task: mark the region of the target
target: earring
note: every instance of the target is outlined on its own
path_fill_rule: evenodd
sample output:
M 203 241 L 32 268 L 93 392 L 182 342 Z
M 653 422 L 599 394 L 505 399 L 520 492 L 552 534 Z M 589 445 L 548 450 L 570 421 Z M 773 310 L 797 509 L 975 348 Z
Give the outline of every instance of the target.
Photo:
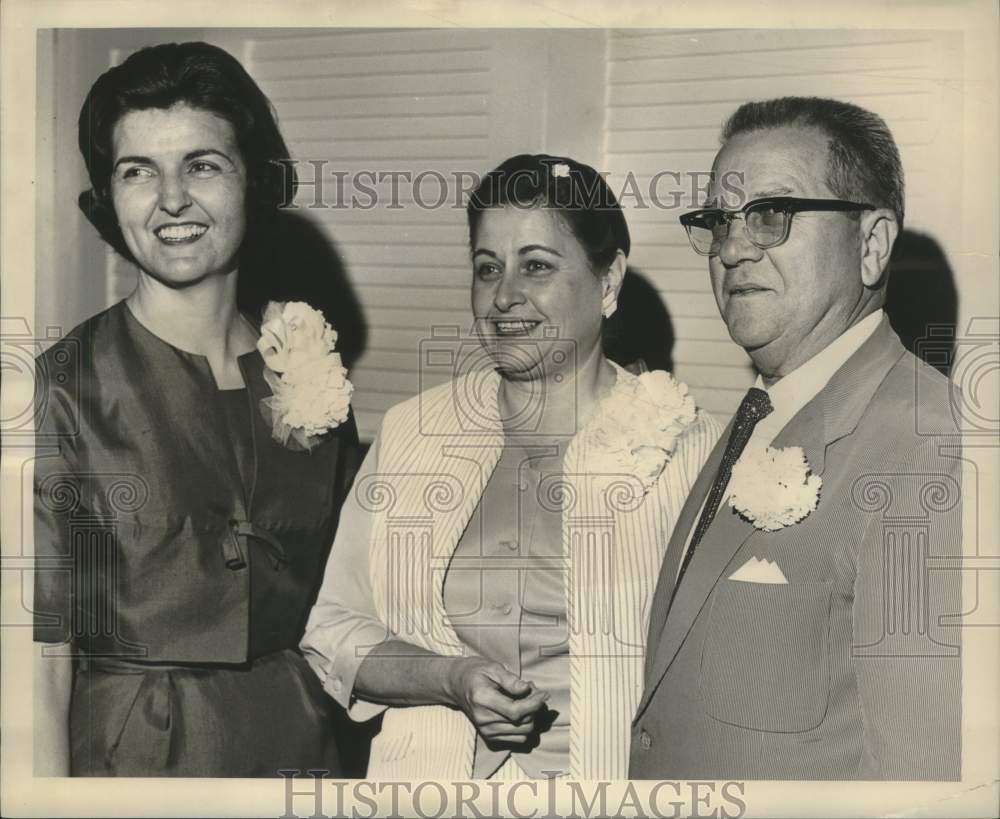
M 609 318 L 617 311 L 617 299 L 613 289 L 614 288 L 608 287 L 604 295 L 602 302 L 602 314 L 605 319 Z

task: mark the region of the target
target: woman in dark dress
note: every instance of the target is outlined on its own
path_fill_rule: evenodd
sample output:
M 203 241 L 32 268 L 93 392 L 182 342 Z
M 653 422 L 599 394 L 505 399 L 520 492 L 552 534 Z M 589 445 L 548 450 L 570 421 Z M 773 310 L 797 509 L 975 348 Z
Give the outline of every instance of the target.
M 37 361 L 41 397 L 35 471 L 36 775 L 277 777 L 279 769 L 341 769 L 334 740 L 335 708 L 296 649 L 332 539 L 358 432 L 347 413 L 310 439 L 311 449 L 275 439 L 261 402 L 272 396 L 258 344 L 260 328 L 237 308 L 238 269 L 246 238 L 294 194 L 295 177 L 277 162 L 288 155 L 267 99 L 239 63 L 226 52 L 200 42 L 144 48 L 98 78 L 80 113 L 80 144 L 93 187 L 80 202 L 104 237 L 139 268 L 138 286 L 128 298 L 78 326 Z

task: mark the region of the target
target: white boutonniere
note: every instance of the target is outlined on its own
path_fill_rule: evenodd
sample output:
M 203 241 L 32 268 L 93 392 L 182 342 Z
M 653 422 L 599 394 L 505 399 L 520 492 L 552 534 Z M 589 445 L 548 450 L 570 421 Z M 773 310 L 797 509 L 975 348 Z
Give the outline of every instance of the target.
M 556 163 L 552 168 L 552 176 L 558 178 L 568 178 L 570 174 L 570 168 L 568 164 L 564 163 Z
M 623 474 L 633 475 L 642 482 L 644 494 L 649 491 L 661 474 L 676 449 L 679 438 L 695 420 L 697 411 L 693 398 L 689 395 L 687 386 L 663 371 L 644 372 L 623 388 L 617 388 L 603 403 L 601 410 L 588 427 L 586 437 L 594 452 L 589 464 L 594 473 L 614 475 Z
M 817 508 L 822 479 L 813 473 L 801 447 L 774 448 L 767 446 L 756 446 L 750 443 L 732 469 L 728 504 L 757 528 L 766 531 L 774 531 L 799 522 Z
M 257 347 L 265 361 L 264 377 L 274 395 L 261 401 L 262 412 L 272 425 L 273 438 L 284 445 L 309 449 L 316 445 L 322 435 L 347 420 L 353 386 L 348 379 L 339 354 L 334 352 L 337 334 L 319 311 L 302 302 L 269 302 L 265 310 Z

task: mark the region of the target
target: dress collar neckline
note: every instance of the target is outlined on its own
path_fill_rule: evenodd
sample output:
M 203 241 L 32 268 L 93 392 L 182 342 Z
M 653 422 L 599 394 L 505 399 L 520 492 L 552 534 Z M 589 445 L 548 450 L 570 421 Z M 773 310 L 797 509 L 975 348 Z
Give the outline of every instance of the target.
M 201 354 L 185 350 L 167 341 L 152 331 L 137 318 L 125 300 L 122 300 L 119 305 L 126 324 L 132 333 L 142 337 L 153 344 L 167 349 L 180 356 L 201 361 L 207 366 L 208 362 L 207 357 Z M 238 360 L 243 361 L 261 355 L 255 348 L 237 356 Z M 243 313 L 239 313 L 251 326 L 259 335 L 259 325 Z

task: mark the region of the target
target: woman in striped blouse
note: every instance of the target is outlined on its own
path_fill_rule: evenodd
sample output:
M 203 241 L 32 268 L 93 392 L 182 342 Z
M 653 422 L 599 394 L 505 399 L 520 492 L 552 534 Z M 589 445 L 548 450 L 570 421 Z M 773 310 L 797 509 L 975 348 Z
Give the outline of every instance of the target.
M 385 711 L 382 728 L 372 745 L 369 778 L 624 778 L 627 773 L 629 726 L 639 695 L 649 605 L 666 543 L 683 501 L 720 431 L 717 422 L 696 408 L 685 387 L 661 371 L 634 376 L 603 357 L 602 322 L 614 312 L 630 245 L 624 213 L 596 170 L 567 158 L 521 155 L 507 160 L 483 179 L 468 203 L 475 343 L 433 338 L 421 365 L 449 367 L 450 380 L 390 410 L 346 503 L 323 585 L 301 646 L 327 691 L 361 721 Z

